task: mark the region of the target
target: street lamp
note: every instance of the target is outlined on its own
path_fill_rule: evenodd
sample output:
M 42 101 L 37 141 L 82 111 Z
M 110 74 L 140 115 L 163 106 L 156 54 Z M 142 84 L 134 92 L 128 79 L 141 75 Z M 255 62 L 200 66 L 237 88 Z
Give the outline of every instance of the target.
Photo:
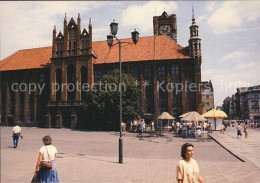
M 120 122 L 119 120 L 120 130 L 119 147 L 119 163 L 123 163 L 123 147 L 122 130 L 121 124 L 122 122 L 122 86 L 121 88 L 122 76 L 121 59 L 121 44 L 123 43 L 127 43 L 129 44 L 131 42 L 121 42 L 116 36 L 118 29 L 118 23 L 117 23 L 113 20 L 114 21 L 110 24 L 110 28 L 111 34 L 107 35 L 107 43 L 110 48 L 113 46 L 118 44 L 119 46 L 119 53 L 120 75 L 119 84 L 120 102 Z M 134 44 L 138 44 L 137 43 L 139 39 L 139 34 L 135 29 L 134 32 L 130 33 L 132 34 L 132 40 Z M 117 43 L 113 44 L 113 41 L 114 37 L 117 41 Z

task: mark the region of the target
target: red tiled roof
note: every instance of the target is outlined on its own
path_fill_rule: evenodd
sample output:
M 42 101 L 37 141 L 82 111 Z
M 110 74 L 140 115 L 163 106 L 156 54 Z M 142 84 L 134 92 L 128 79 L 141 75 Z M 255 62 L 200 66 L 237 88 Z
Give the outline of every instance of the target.
M 187 51 L 186 51 L 179 45 L 168 37 L 160 35 L 160 36 L 143 37 L 139 38 L 138 44 L 122 44 L 121 48 L 121 61 L 124 62 L 147 61 L 150 60 L 158 60 L 177 59 L 181 59 L 190 58 Z M 110 63 L 114 63 L 119 61 L 119 50 L 118 45 L 109 48 L 106 41 L 101 41 L 99 42 L 93 42 L 93 49 L 98 57 L 94 62 L 95 64 Z M 122 39 L 121 42 L 133 42 L 130 38 L 128 39 Z M 116 43 L 116 41 L 113 42 Z
M 180 59 L 184 59 L 189 58 L 187 47 L 183 48 L 168 37 L 160 35 L 160 36 L 143 37 L 139 38 L 138 44 L 122 44 L 121 57 L 122 62 L 127 62 L 146 61 L 157 60 Z M 4 59 L 0 63 L 0 71 L 17 70 L 39 68 L 43 68 L 43 66 L 50 63 L 50 59 L 52 55 L 52 47 L 45 47 L 41 48 L 38 48 L 22 50 L 18 51 L 10 56 Z M 115 63 L 119 61 L 119 52 L 118 45 L 109 48 L 106 41 L 98 41 L 93 43 L 93 48 L 94 52 L 98 57 L 94 62 L 94 64 Z M 121 42 L 133 42 L 130 38 L 128 39 L 122 39 Z M 116 43 L 116 41 L 113 42 Z
M 37 48 L 21 50 L 18 51 L 8 57 L 4 59 L 0 62 L 0 71 L 16 70 L 31 69 L 39 68 L 43 68 L 43 65 L 50 63 L 50 59 L 52 55 L 52 47 L 43 47 L 41 48 Z

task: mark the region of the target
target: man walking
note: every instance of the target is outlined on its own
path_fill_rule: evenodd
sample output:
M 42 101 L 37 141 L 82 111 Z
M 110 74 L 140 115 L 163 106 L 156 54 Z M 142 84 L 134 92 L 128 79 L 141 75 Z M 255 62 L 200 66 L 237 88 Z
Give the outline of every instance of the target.
M 16 126 L 13 127 L 13 136 L 12 134 L 13 140 L 14 148 L 16 148 L 18 144 L 19 139 L 20 135 L 22 138 L 21 133 L 21 129 L 18 125 L 17 123 Z

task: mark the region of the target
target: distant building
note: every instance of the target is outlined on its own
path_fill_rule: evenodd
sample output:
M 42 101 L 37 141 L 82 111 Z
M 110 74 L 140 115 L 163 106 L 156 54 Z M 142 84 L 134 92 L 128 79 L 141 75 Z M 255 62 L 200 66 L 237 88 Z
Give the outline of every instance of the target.
M 237 101 L 239 101 L 239 109 L 237 112 L 237 116 L 241 116 L 243 119 L 258 120 L 260 119 L 260 112 L 259 108 L 260 102 L 260 85 L 256 85 L 258 86 L 245 87 L 239 88 L 237 90 Z
M 201 88 L 202 98 L 202 113 L 204 113 L 212 109 L 214 109 L 214 93 L 213 86 L 211 81 L 204 81 L 206 82 L 201 82 L 202 86 Z
M 258 86 L 245 87 L 237 88 L 237 92 L 231 97 L 227 97 L 223 102 L 223 110 L 228 114 L 229 118 L 240 119 L 260 120 L 260 108 L 259 110 L 260 102 L 260 85 L 256 85 Z
M 223 102 L 222 109 L 228 116 L 228 119 L 232 119 L 233 113 L 231 108 L 231 104 L 232 98 L 230 97 L 226 97 Z

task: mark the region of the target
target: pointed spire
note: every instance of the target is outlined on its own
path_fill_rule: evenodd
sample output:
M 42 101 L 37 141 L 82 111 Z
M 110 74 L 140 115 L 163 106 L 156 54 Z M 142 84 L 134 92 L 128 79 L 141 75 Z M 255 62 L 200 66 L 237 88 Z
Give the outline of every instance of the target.
M 57 32 L 56 31 L 56 25 L 54 25 L 53 31 Z
M 78 13 L 78 19 L 82 18 L 80 17 L 80 13 Z
M 192 6 L 192 24 L 195 24 L 194 12 L 193 3 Z
M 65 21 L 67 21 L 67 17 L 65 12 L 64 22 Z
M 92 26 L 91 19 L 90 17 L 89 22 L 89 26 Z

